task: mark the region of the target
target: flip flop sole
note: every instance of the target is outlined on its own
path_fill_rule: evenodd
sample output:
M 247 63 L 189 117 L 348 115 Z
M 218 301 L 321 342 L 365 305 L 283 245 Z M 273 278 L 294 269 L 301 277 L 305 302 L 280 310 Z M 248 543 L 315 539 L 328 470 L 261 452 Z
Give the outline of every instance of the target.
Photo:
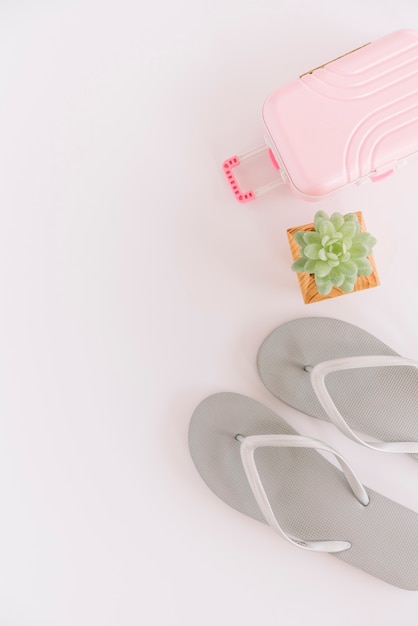
M 265 339 L 258 353 L 258 368 L 261 379 L 265 385 L 274 395 L 287 404 L 309 415 L 329 421 L 312 388 L 309 373 L 304 370 L 305 365 L 314 365 L 324 361 L 345 357 L 371 355 L 398 355 L 394 350 L 369 333 L 349 323 L 331 318 L 314 317 L 297 319 L 286 323 L 276 329 Z M 410 366 L 400 367 L 364 368 L 333 372 L 326 377 L 326 385 L 332 399 L 350 428 L 382 441 L 418 441 L 418 369 Z
M 365 507 L 354 497 L 342 472 L 314 450 L 289 448 L 262 448 L 255 451 L 256 464 L 271 505 L 279 522 L 287 533 L 305 540 L 345 540 L 352 544 L 350 549 L 333 555 L 389 583 L 405 589 L 418 590 L 418 514 L 368 489 L 370 503 Z M 234 393 L 221 393 L 206 398 L 196 409 L 192 417 L 189 430 L 189 446 L 193 460 L 201 476 L 212 491 L 233 508 L 260 521 L 265 521 L 259 510 L 250 488 L 241 462 L 239 442 L 235 439 L 236 435 L 297 434 L 286 422 L 270 410 L 252 399 Z

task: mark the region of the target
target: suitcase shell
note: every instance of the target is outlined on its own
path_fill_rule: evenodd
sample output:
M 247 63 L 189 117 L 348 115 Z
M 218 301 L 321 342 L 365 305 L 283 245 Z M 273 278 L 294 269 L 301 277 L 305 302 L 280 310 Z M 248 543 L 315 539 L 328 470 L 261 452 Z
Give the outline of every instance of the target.
M 355 182 L 359 183 L 369 179 L 375 182 L 388 176 L 418 150 L 418 31 L 405 29 L 396 31 L 304 74 L 294 81 L 276 90 L 267 97 L 263 107 L 266 147 L 270 149 L 272 159 L 284 182 L 288 183 L 294 193 L 307 200 L 318 200 Z M 241 202 L 253 199 L 259 193 L 251 192 L 234 194 Z M 240 162 L 238 156 L 238 163 L 224 165 L 225 173 Z

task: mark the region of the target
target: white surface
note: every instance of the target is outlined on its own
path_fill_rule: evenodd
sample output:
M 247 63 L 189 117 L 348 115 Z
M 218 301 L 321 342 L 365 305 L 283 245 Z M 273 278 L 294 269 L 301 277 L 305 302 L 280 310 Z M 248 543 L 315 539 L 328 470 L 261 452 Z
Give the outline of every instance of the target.
M 282 188 L 245 207 L 234 202 L 219 169 L 223 159 L 257 145 L 262 138 L 261 105 L 269 92 L 307 70 L 401 26 L 418 28 L 418 8 L 414 0 L 331 2 L 256 0 L 109 1 L 3 0 L 0 6 L 0 216 L 1 318 L 0 555 L 0 624 L 7 626 L 133 625 L 302 624 L 376 626 L 417 624 L 418 594 L 394 588 L 330 556 L 294 549 L 267 527 L 230 509 L 204 486 L 187 452 L 187 427 L 193 409 L 203 397 L 221 390 L 241 392 L 268 404 L 305 435 L 323 439 L 344 453 L 363 482 L 418 510 L 417 462 L 361 449 L 331 428 L 283 406 L 265 390 L 256 373 L 255 357 L 261 341 L 277 324 L 299 316 L 327 315 L 355 323 L 379 336 L 406 357 L 418 358 L 416 299 L 417 160 L 383 182 L 359 187 L 315 205 L 304 203 Z M 381 279 L 381 287 L 308 306 L 303 304 L 290 263 L 285 228 L 309 222 L 316 209 L 364 212 L 367 228 L 379 239 L 374 253 Z

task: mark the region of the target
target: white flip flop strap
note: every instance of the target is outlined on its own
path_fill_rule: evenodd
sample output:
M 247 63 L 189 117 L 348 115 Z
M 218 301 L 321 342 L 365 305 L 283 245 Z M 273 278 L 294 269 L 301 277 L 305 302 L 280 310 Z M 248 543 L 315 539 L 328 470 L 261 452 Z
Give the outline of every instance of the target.
M 325 361 L 313 366 L 310 372 L 311 383 L 318 399 L 329 418 L 344 434 L 358 443 L 375 450 L 398 453 L 418 453 L 418 442 L 385 442 L 365 441 L 356 435 L 351 429 L 335 405 L 325 385 L 325 376 L 335 371 L 362 368 L 392 366 L 409 366 L 418 367 L 418 362 L 398 356 L 372 355 L 368 356 L 349 357 Z
M 274 513 L 264 488 L 254 460 L 254 451 L 260 447 L 289 447 L 322 449 L 335 455 L 356 498 L 364 505 L 369 504 L 369 498 L 365 489 L 345 459 L 335 450 L 323 442 L 312 438 L 295 435 L 256 435 L 245 437 L 241 436 L 237 437 L 241 444 L 240 452 L 243 465 L 249 484 L 258 505 L 263 515 L 270 526 L 289 542 L 298 547 L 309 550 L 333 553 L 349 549 L 352 545 L 347 541 L 305 541 L 289 535 L 281 528 Z

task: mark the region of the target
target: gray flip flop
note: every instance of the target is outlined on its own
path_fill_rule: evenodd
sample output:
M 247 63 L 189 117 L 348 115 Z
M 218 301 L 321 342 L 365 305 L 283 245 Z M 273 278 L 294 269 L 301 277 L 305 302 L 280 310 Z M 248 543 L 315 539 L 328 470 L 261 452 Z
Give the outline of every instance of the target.
M 233 508 L 262 522 L 268 523 L 283 537 L 300 548 L 330 553 L 378 578 L 405 589 L 418 590 L 418 514 L 362 486 L 349 466 L 337 452 L 318 440 L 301 436 L 276 414 L 256 401 L 241 395 L 232 393 L 220 393 L 206 398 L 196 409 L 192 417 L 189 430 L 189 445 L 193 460 L 203 479 L 212 491 Z M 312 447 L 334 453 L 343 471 L 338 470 Z
M 273 394 L 287 404 L 309 415 L 331 421 L 346 435 L 357 442 L 370 448 L 388 452 L 408 452 L 418 459 L 418 362 L 403 358 L 385 344 L 369 333 L 349 323 L 331 318 L 314 317 L 297 319 L 281 325 L 266 338 L 258 352 L 258 369 L 262 381 Z M 366 441 L 353 431 L 361 432 L 379 441 Z

